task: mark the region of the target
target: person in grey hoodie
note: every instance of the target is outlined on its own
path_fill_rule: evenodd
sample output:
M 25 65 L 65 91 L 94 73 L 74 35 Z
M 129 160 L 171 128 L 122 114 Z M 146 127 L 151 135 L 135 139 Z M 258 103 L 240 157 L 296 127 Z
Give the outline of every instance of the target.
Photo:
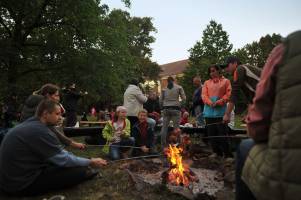
M 163 119 L 163 123 L 161 131 L 161 143 L 162 149 L 166 146 L 167 142 L 167 135 L 168 127 L 171 120 L 173 123 L 173 128 L 178 128 L 180 123 L 181 111 L 180 112 L 181 107 L 181 103 L 183 103 L 187 100 L 186 99 L 185 93 L 183 89 L 180 85 L 174 83 L 174 81 L 173 77 L 168 77 L 167 82 L 168 80 L 168 83 L 167 88 L 163 89 L 160 98 L 160 103 L 163 109 L 162 113 Z M 180 102 L 180 97 L 182 101 L 183 102 Z

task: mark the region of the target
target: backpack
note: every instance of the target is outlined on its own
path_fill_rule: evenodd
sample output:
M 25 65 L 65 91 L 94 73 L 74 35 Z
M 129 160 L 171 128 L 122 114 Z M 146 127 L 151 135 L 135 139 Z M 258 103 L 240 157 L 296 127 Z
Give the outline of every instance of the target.
M 249 65 L 239 65 L 244 68 L 246 72 L 246 76 L 255 80 L 258 82 L 259 82 L 260 78 L 259 76 L 258 76 L 253 72 L 249 69 Z M 251 91 L 255 93 L 256 89 L 257 88 L 253 88 L 248 82 L 244 81 L 244 85 Z M 260 71 L 262 70 L 260 69 L 259 69 Z

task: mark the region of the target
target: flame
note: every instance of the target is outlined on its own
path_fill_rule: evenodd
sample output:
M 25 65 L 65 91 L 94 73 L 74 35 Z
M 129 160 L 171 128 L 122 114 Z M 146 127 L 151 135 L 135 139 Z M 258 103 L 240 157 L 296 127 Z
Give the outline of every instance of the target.
M 188 186 L 189 184 L 189 179 L 187 175 L 186 175 L 189 170 L 188 167 L 183 165 L 181 153 L 183 152 L 183 149 L 182 148 L 178 148 L 175 146 L 169 145 L 169 147 L 165 152 L 169 161 L 171 164 L 171 168 L 168 174 L 168 182 L 170 182 L 172 184 L 178 185 L 183 184 L 184 186 Z

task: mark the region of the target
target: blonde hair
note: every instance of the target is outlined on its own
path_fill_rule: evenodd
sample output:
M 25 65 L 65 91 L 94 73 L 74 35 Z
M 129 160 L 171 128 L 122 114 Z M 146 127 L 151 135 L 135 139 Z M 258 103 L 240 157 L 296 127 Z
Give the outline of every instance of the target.
M 138 112 L 138 116 L 141 114 L 139 113 L 143 113 L 148 114 L 148 111 L 144 109 L 143 109 Z
M 116 112 L 125 111 L 127 111 L 127 108 L 123 106 L 119 106 L 116 108 Z

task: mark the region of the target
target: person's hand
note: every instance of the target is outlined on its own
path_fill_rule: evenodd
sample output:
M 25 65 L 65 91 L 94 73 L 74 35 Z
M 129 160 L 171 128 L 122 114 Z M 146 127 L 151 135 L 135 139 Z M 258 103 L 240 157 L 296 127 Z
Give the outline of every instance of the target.
M 86 146 L 85 144 L 72 141 L 70 145 L 71 147 L 76 148 L 82 150 L 83 150 L 87 147 Z
M 85 90 L 84 95 L 87 95 L 89 93 L 86 91 Z
M 90 166 L 93 168 L 99 168 L 103 166 L 107 165 L 107 161 L 101 158 L 91 158 L 90 161 Z
M 113 143 L 117 141 L 118 140 L 117 136 L 115 136 L 111 138 L 110 141 L 110 142 L 114 142 Z
M 230 121 L 230 114 L 225 113 L 223 117 L 223 123 L 228 124 Z
M 217 106 L 221 106 L 224 105 L 224 100 L 223 99 L 219 99 L 219 100 L 215 102 L 216 107 Z
M 148 153 L 149 152 L 149 148 L 148 148 L 144 145 L 145 146 L 141 146 L 141 150 L 145 153 Z

